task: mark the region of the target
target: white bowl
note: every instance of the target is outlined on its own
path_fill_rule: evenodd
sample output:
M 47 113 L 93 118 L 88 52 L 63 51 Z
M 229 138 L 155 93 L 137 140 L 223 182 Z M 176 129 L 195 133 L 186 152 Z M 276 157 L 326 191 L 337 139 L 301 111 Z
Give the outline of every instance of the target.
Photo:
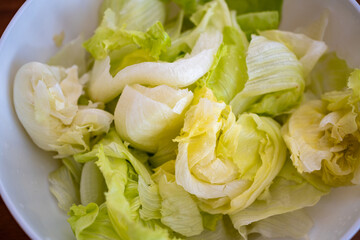
M 12 101 L 13 78 L 20 66 L 30 61 L 39 61 L 44 62 L 57 51 L 52 39 L 53 35 L 65 31 L 65 42 L 75 37 L 82 32 L 88 37 L 97 26 L 97 10 L 101 0 L 28 0 L 12 20 L 2 37 L 0 45 L 0 104 L 1 114 L 0 131 L 1 135 L 0 144 L 0 191 L 3 199 L 13 215 L 24 230 L 33 239 L 75 239 L 66 220 L 66 215 L 57 206 L 55 200 L 49 192 L 47 174 L 58 167 L 58 162 L 52 158 L 50 154 L 38 149 L 32 142 L 20 124 L 15 113 Z M 299 26 L 303 26 L 318 18 L 324 9 L 328 8 L 331 14 L 328 28 L 325 35 L 325 40 L 330 48 L 337 51 L 338 55 L 346 59 L 351 66 L 360 67 L 360 9 L 355 0 L 285 0 L 283 11 L 282 29 L 292 30 Z M 316 224 L 310 233 L 310 239 L 319 240 L 327 240 L 350 239 L 358 230 L 360 226 L 360 187 L 349 187 L 335 189 L 315 206 L 307 209 Z

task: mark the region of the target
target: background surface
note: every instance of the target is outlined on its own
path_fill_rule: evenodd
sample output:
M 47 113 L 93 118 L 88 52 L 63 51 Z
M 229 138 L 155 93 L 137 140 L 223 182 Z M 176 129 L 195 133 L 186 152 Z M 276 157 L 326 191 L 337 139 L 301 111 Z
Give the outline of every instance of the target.
M 30 239 L 24 232 L 20 227 L 12 216 L 1 198 L 0 199 L 0 233 L 1 239 L 14 240 L 26 240 Z M 26 0 L 0 0 L 0 35 L 1 35 L 12 18 L 16 12 L 25 1 Z M 352 240 L 360 240 L 360 230 L 353 238 Z M 357 0 L 359 4 L 360 4 L 360 0 Z

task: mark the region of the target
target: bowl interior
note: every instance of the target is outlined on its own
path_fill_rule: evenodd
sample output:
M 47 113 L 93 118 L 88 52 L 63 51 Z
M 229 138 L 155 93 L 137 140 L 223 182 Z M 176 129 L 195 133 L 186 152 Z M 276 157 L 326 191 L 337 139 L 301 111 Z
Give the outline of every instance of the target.
M 20 66 L 30 61 L 37 61 L 44 62 L 57 51 L 52 39 L 54 35 L 65 31 L 65 43 L 81 33 L 88 37 L 97 25 L 97 10 L 101 0 L 87 0 L 85 5 L 83 0 L 28 0 L 15 17 L 4 34 L 0 46 L 0 97 L 1 117 L 0 132 L 2 137 L 0 141 L 0 189 L 2 197 L 12 213 L 29 236 L 33 239 L 74 239 L 72 232 L 66 221 L 66 215 L 57 207 L 56 202 L 48 190 L 47 174 L 58 167 L 58 161 L 52 159 L 52 155 L 37 148 L 32 142 L 20 124 L 14 110 L 12 100 L 12 91 L 14 75 Z M 326 8 L 330 11 L 329 25 L 325 35 L 325 40 L 331 50 L 336 50 L 340 56 L 346 59 L 351 66 L 360 66 L 360 9 L 354 0 L 339 1 L 335 0 L 285 0 L 281 28 L 287 30 L 292 30 L 297 27 L 307 25 L 320 16 Z M 358 229 L 360 225 L 360 187 L 349 187 L 335 189 L 315 206 L 307 209 L 314 220 L 315 225 L 310 234 L 310 239 L 349 239 Z

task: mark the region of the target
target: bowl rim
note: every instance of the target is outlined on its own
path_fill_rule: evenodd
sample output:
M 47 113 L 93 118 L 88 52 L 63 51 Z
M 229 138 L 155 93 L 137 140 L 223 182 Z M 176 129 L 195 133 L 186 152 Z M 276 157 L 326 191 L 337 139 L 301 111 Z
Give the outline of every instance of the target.
M 3 185 L 2 181 L 0 181 L 0 194 L 6 206 L 11 214 L 18 224 L 27 235 L 31 239 L 41 239 L 37 233 L 37 232 L 32 229 L 19 211 L 17 207 L 11 202 L 10 198 Z M 5 42 L 13 27 L 18 21 L 23 14 L 35 0 L 26 0 L 21 7 L 20 7 L 7 26 L 0 39 L 0 53 L 3 48 Z M 341 239 L 346 240 L 353 238 L 360 229 L 360 217 L 347 231 Z M 360 1 L 354 0 L 347 0 L 357 11 L 360 15 Z
M 2 181 L 0 181 L 0 194 L 6 206 L 13 217 L 18 224 L 21 228 L 27 235 L 30 239 L 41 239 L 36 232 L 32 229 L 24 218 L 23 215 L 19 212 L 17 207 L 12 202 L 10 198 L 3 185 Z M 7 26 L 0 39 L 0 53 L 4 46 L 4 45 L 12 29 L 26 10 L 27 10 L 34 0 L 26 0 L 18 10 L 13 17 L 10 22 Z

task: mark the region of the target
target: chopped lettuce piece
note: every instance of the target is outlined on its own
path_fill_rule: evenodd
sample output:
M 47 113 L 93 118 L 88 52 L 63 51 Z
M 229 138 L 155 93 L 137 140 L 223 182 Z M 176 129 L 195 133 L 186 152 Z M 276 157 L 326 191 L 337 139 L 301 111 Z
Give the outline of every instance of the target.
M 189 15 L 193 13 L 197 10 L 198 5 L 197 0 L 171 0 L 173 2 L 177 5 L 183 10 L 186 15 Z M 166 2 L 170 2 L 170 0 L 162 0 L 162 1 Z
M 246 111 L 265 115 L 276 116 L 288 112 L 300 102 L 304 88 L 304 81 L 302 67 L 294 53 L 289 50 L 286 46 L 281 43 L 270 40 L 262 36 L 253 36 L 249 46 L 246 60 L 249 78 L 245 85 L 244 89 L 235 96 L 230 102 L 233 112 L 237 115 Z
M 168 231 L 160 226 L 153 220 L 145 222 L 140 219 L 139 210 L 141 206 L 141 201 L 139 197 L 138 186 L 138 177 L 137 172 L 129 162 L 122 158 L 122 154 L 126 154 L 126 157 L 129 158 L 129 153 L 121 152 L 113 157 L 107 156 L 102 146 L 99 149 L 97 164 L 103 174 L 109 190 L 106 194 L 106 204 L 108 209 L 110 220 L 113 225 L 115 230 L 121 239 L 132 239 L 136 240 L 145 239 L 160 239 L 168 239 Z M 145 175 L 149 174 L 145 168 L 145 171 L 139 172 Z M 115 144 L 119 146 L 118 150 L 122 149 L 119 141 Z M 132 159 L 132 163 L 135 163 L 136 159 Z M 142 165 L 139 161 L 138 166 Z
M 230 12 L 224 0 L 215 0 L 198 7 L 197 11 L 192 14 L 190 18 L 191 22 L 196 26 L 180 34 L 180 36 L 172 40 L 172 45 L 165 54 L 164 53 L 161 57 L 162 60 L 173 61 L 177 59 L 184 54 L 189 53 L 193 49 L 196 44 L 198 40 L 200 35 L 205 32 L 217 31 L 222 32 L 225 26 L 232 26 L 232 21 Z
M 115 127 L 121 138 L 127 141 L 133 146 L 139 149 L 153 153 L 155 153 L 163 146 L 170 144 L 174 138 L 178 135 L 182 125 L 184 116 L 188 106 L 191 103 L 193 96 L 192 92 L 185 89 L 175 89 L 166 85 L 162 85 L 152 88 L 145 87 L 136 84 L 131 86 L 126 86 L 117 104 L 114 115 Z
M 237 14 L 241 14 L 253 12 L 274 11 L 278 11 L 279 13 L 279 17 L 281 16 L 281 12 L 283 0 L 265 0 L 267 1 L 261 0 L 240 0 L 242 1 L 236 0 L 226 0 L 227 3 L 230 9 L 235 10 L 236 10 Z
M 96 166 L 95 161 L 90 161 L 85 163 L 82 169 L 81 175 L 80 188 L 80 197 L 82 205 L 87 205 L 92 202 L 100 205 L 105 202 L 105 198 L 104 193 L 107 191 L 105 181 L 98 167 Z
M 48 180 L 50 185 L 49 189 L 56 199 L 58 203 L 59 208 L 67 212 L 73 204 L 80 204 L 80 191 L 79 193 L 82 164 L 77 163 L 77 162 L 70 158 L 62 159 L 62 165 L 57 169 L 49 174 Z
M 172 44 L 160 21 L 156 22 L 144 32 L 126 29 L 124 26 L 118 27 L 116 24 L 117 20 L 114 12 L 109 9 L 105 11 L 105 15 L 102 23 L 96 30 L 94 35 L 84 43 L 84 47 L 89 51 L 94 58 L 98 60 L 104 59 L 110 52 L 121 48 L 128 45 L 133 44 L 147 51 L 150 56 L 156 59 L 158 59 L 161 53 L 166 51 L 166 48 Z
M 110 73 L 110 59 L 108 57 L 100 61 L 96 61 L 92 70 L 88 90 L 89 97 L 95 102 L 108 102 L 117 97 L 122 92 L 126 85 L 137 84 L 141 84 L 154 86 L 161 85 L 167 85 L 171 87 L 185 87 L 191 85 L 206 73 L 210 68 L 213 62 L 216 53 L 222 41 L 222 34 L 219 32 L 204 33 L 200 36 L 192 50 L 191 54 L 172 63 L 164 62 L 145 62 L 129 66 L 117 73 L 113 78 Z
M 319 60 L 312 71 L 308 76 L 309 80 L 308 79 L 309 84 L 307 87 L 307 89 L 320 98 L 323 93 L 333 91 L 338 91 L 342 90 L 346 88 L 347 82 L 343 80 L 348 78 L 353 70 L 347 65 L 346 61 L 338 57 L 335 52 L 328 52 L 323 55 Z
M 70 217 L 68 221 L 77 239 L 78 240 L 86 240 L 109 239 L 118 240 L 122 239 L 115 231 L 111 222 L 109 218 L 109 215 L 106 204 L 102 204 L 101 207 L 94 203 L 90 203 L 86 206 L 81 205 L 75 206 L 77 205 L 72 206 L 69 212 Z
M 245 239 L 249 233 L 256 232 L 263 234 L 266 237 L 300 237 L 307 234 L 309 229 L 312 227 L 312 223 L 307 216 L 301 217 L 304 221 L 302 226 L 292 217 L 298 216 L 300 217 L 304 214 L 300 212 L 292 212 L 303 208 L 315 205 L 320 199 L 324 195 L 330 191 L 329 187 L 319 189 L 317 185 L 315 186 L 305 178 L 299 174 L 289 159 L 268 189 L 266 189 L 252 205 L 230 216 L 235 227 Z M 282 220 L 289 219 L 289 222 L 282 222 L 288 226 L 278 225 Z
M 255 114 L 242 114 L 236 122 L 234 115 L 225 103 L 216 101 L 210 89 L 200 95 L 209 97 L 199 98 L 197 104 L 192 106 L 186 114 L 184 126 L 180 135 L 176 140 L 179 144 L 179 148 L 175 166 L 176 180 L 185 190 L 199 198 L 201 208 L 210 213 L 224 213 L 238 211 L 247 207 L 259 196 L 264 189 L 268 187 L 280 170 L 285 160 L 286 150 L 280 135 L 279 125 L 272 118 L 260 117 Z
M 251 39 L 251 34 L 257 34 L 259 30 L 260 31 L 268 30 L 273 29 L 277 29 L 279 25 L 279 12 L 277 11 L 266 11 L 262 12 L 258 12 L 243 14 L 237 16 L 237 21 L 241 28 L 245 33 L 247 35 L 248 39 Z
M 159 0 L 104 0 L 99 10 L 100 19 L 104 20 L 106 17 L 106 12 L 108 9 L 115 13 L 116 17 L 116 22 L 113 23 L 118 27 L 124 26 L 128 30 L 146 31 L 148 28 L 158 21 L 164 24 L 166 14 L 166 10 L 165 6 L 163 2 Z
M 84 152 L 90 149 L 90 141 L 92 137 L 100 135 L 107 132 L 113 119 L 112 114 L 100 109 L 93 108 L 92 106 L 85 106 L 81 108 L 77 105 L 78 100 L 83 90 L 83 86 L 79 78 L 76 65 L 67 69 L 60 67 L 55 67 L 36 62 L 32 62 L 26 64 L 20 68 L 16 75 L 14 83 L 14 103 L 16 112 L 22 124 L 36 145 L 45 151 L 57 151 L 57 158 L 63 158 L 80 152 Z
M 360 78 L 360 70 L 356 69 L 351 74 L 348 80 L 348 88 L 342 91 L 334 91 L 323 94 L 321 100 L 314 100 L 306 102 L 297 109 L 290 117 L 288 122 L 283 126 L 282 131 L 283 137 L 287 145 L 291 152 L 291 159 L 299 172 L 311 173 L 320 176 L 325 183 L 332 186 L 350 185 L 359 183 L 359 175 L 360 161 L 358 161 L 360 154 L 359 128 L 358 117 L 359 112 L 358 107 L 359 102 Z
M 311 71 L 322 55 L 326 52 L 327 48 L 326 42 L 314 40 L 310 38 L 303 34 L 294 33 L 285 31 L 275 30 L 268 30 L 260 33 L 263 36 L 270 40 L 279 42 L 285 45 L 289 50 L 293 52 L 302 64 L 304 76 L 308 76 Z
M 188 237 L 200 234 L 204 230 L 202 221 L 202 217 L 197 206 L 195 201 L 192 199 L 191 195 L 175 182 L 175 178 L 168 179 L 166 175 L 162 175 L 159 182 L 159 192 L 161 196 L 161 222 L 165 225 L 184 236 Z
M 216 60 L 214 61 L 212 69 L 208 72 L 204 79 L 206 86 L 212 90 L 217 99 L 229 103 L 234 96 L 243 89 L 244 86 L 247 79 L 246 54 L 248 43 L 242 32 L 240 32 L 234 27 L 225 27 L 223 31 L 223 42 L 216 56 Z

